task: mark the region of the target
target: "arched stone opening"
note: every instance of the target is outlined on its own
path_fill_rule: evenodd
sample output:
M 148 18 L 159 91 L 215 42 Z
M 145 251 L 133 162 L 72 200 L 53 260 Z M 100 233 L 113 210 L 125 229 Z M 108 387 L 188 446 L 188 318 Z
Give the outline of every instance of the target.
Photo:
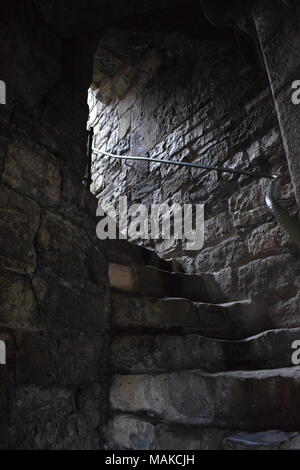
M 269 81 L 259 53 L 247 27 L 234 34 L 230 28 L 211 26 L 204 15 L 197 20 L 194 10 L 190 27 L 186 27 L 184 19 L 180 32 L 170 26 L 157 31 L 143 15 L 146 32 L 139 31 L 133 19 L 128 19 L 122 28 L 106 31 L 100 39 L 94 61 L 94 81 L 89 93 L 90 116 L 88 124 L 94 131 L 93 145 L 96 149 L 119 155 L 133 155 L 232 167 L 236 169 L 273 174 L 286 173 L 282 192 L 288 200 L 292 195 L 289 208 L 292 214 L 298 214 L 275 108 L 269 86 Z M 136 240 L 140 244 L 155 251 L 163 258 L 175 258 L 184 271 L 192 273 L 212 272 L 228 301 L 257 296 L 272 311 L 277 309 L 281 299 L 261 285 L 254 286 L 254 273 L 268 264 L 267 272 L 275 272 L 285 256 L 294 258 L 293 250 L 284 231 L 269 212 L 264 199 L 269 184 L 268 180 L 187 168 L 181 168 L 148 162 L 119 161 L 104 155 L 93 153 L 91 190 L 105 210 L 117 205 L 119 196 L 127 196 L 129 204 L 143 204 L 150 208 L 152 204 L 174 204 L 205 203 L 205 245 L 201 251 L 187 252 L 181 240 Z M 202 25 L 198 36 L 192 26 L 197 21 Z M 288 295 L 294 295 L 297 289 L 295 285 Z M 239 19 L 236 24 L 244 23 Z

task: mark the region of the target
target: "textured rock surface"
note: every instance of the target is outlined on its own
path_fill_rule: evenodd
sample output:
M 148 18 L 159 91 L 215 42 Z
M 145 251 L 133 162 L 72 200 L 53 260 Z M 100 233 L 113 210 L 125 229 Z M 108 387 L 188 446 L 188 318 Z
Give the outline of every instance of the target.
M 209 304 L 192 302 L 188 299 L 178 298 L 169 298 L 165 297 L 161 299 L 138 297 L 130 297 L 114 294 L 112 297 L 112 326 L 118 330 L 124 330 L 128 332 L 139 331 L 174 331 L 195 332 L 210 337 L 228 339 L 241 339 L 264 330 L 264 318 L 257 306 L 249 301 L 224 304 Z
M 94 41 L 87 36 L 73 35 L 72 39 L 59 36 L 54 26 L 47 26 L 32 2 L 13 1 L 1 6 L 0 62 L 1 78 L 7 85 L 7 105 L 0 105 L 0 239 L 0 304 L 1 339 L 5 339 L 7 344 L 7 365 L 1 366 L 0 407 L 0 449 L 58 449 L 99 448 L 102 444 L 102 428 L 105 420 L 107 397 L 107 334 L 105 330 L 109 315 L 109 294 L 107 282 L 107 263 L 101 247 L 97 246 L 95 234 L 95 200 L 81 183 L 85 167 L 86 91 L 91 78 Z M 93 262 L 97 262 L 97 274 L 94 269 Z
M 230 433 L 226 430 L 211 428 L 199 428 L 195 427 L 191 430 L 180 426 L 172 427 L 164 425 L 159 423 L 155 423 L 128 415 L 121 414 L 114 417 L 109 423 L 107 433 L 107 438 L 114 448 L 125 449 L 150 450 L 212 450 L 222 448 L 222 439 Z
M 290 433 L 275 430 L 273 431 L 255 433 L 236 433 L 224 439 L 224 449 L 229 450 L 289 450 L 298 449 L 300 436 L 298 432 Z
M 113 263 L 109 263 L 108 270 L 108 276 L 111 287 L 124 292 L 146 296 L 161 297 L 175 297 L 175 295 L 180 297 L 198 301 L 204 301 L 208 302 L 214 299 L 215 301 L 222 300 L 222 296 L 217 287 L 212 276 L 208 274 L 200 275 L 195 275 L 173 272 L 163 271 L 151 266 L 144 266 L 136 264 L 122 265 Z
M 297 199 L 299 206 L 300 200 L 300 188 L 299 184 L 300 168 L 298 154 L 298 150 L 300 142 L 298 130 L 300 123 L 300 107 L 292 103 L 292 84 L 295 80 L 299 80 L 299 40 L 300 6 L 295 2 L 288 5 L 283 5 L 279 1 L 269 2 L 262 0 L 255 3 L 254 14 L 258 35 L 261 45 L 265 63 L 267 69 L 279 119 L 284 144 L 288 159 L 289 166 Z
M 171 5 L 178 0 L 142 1 L 11 1 L 1 5 L 0 34 L 0 79 L 7 83 L 7 105 L 0 105 L 0 324 L 0 337 L 7 343 L 7 365 L 0 367 L 0 449 L 98 449 L 103 447 L 111 369 L 108 365 L 112 299 L 114 335 L 123 330 L 123 338 L 114 342 L 114 361 L 116 368 L 147 370 L 143 375 L 116 375 L 111 392 L 112 415 L 106 435 L 110 445 L 125 448 L 205 449 L 249 445 L 249 436 L 232 434 L 235 430 L 278 428 L 288 431 L 299 429 L 299 368 L 208 373 L 195 369 L 154 375 L 149 369 L 159 371 L 163 360 L 171 368 L 191 368 L 203 360 L 208 369 L 215 356 L 222 356 L 217 368 L 246 349 L 243 360 L 274 366 L 286 365 L 288 345 L 296 331 L 265 332 L 256 338 L 236 343 L 234 353 L 226 343 L 200 338 L 195 333 L 236 340 L 271 326 L 299 327 L 299 261 L 282 231 L 267 212 L 262 199 L 268 182 L 156 165 L 144 163 L 127 164 L 94 157 L 92 190 L 106 207 L 122 194 L 127 194 L 131 202 L 206 202 L 206 242 L 202 253 L 185 253 L 180 245 L 161 241 L 150 247 L 167 256 L 176 256 L 190 273 L 208 271 L 198 277 L 170 273 L 175 263 L 160 260 L 153 252 L 123 243 L 98 243 L 95 237 L 95 199 L 82 184 L 86 163 L 85 151 L 87 111 L 86 94 L 92 78 L 93 55 L 97 48 L 93 89 L 89 93 L 90 123 L 95 129 L 95 145 L 110 151 L 227 165 L 237 168 L 286 172 L 287 166 L 266 74 L 241 57 L 236 43 L 191 39 L 179 34 L 118 33 L 117 49 L 122 46 L 120 58 L 110 46 L 116 32 L 102 34 L 103 30 L 130 14 Z M 298 78 L 297 54 L 285 54 L 297 38 L 297 14 L 293 18 L 284 10 L 291 35 L 281 28 L 275 0 L 271 9 L 261 10 L 258 2 L 255 19 L 274 92 L 294 187 L 298 196 L 296 150 L 299 137 L 288 121 L 299 122 L 297 111 L 288 101 L 287 78 Z M 211 279 L 217 287 L 206 300 L 257 298 L 250 315 L 244 304 L 207 305 L 180 299 L 131 298 L 117 294 L 111 299 L 107 276 L 108 262 L 133 268 L 137 295 L 179 295 L 203 301 L 203 280 Z M 269 434 L 252 436 L 256 446 L 299 447 L 298 434 Z M 143 361 L 137 363 L 127 351 L 130 346 L 143 352 Z M 285 178 L 283 192 L 285 198 L 292 195 L 290 177 Z M 148 328 L 139 338 L 126 331 L 134 327 L 136 333 Z M 166 337 L 149 337 L 161 327 Z M 274 46 L 280 53 L 273 64 Z M 274 356 L 274 341 L 281 345 Z M 296 215 L 296 206 L 292 202 L 289 209 Z M 161 348 L 157 356 L 151 354 L 157 346 Z
M 237 429 L 247 429 L 255 424 L 256 429 L 276 428 L 293 429 L 299 429 L 299 406 L 300 369 L 296 367 L 283 369 L 252 371 L 239 371 L 208 374 L 198 370 L 177 372 L 157 375 L 115 375 L 110 394 L 111 405 L 114 410 L 129 413 L 136 413 L 173 423 L 192 425 L 212 425 Z
M 111 353 L 113 367 L 118 371 L 129 373 L 160 372 L 189 369 L 201 369 L 209 371 L 268 369 L 292 366 L 291 354 L 292 350 L 291 344 L 300 337 L 300 329 L 288 329 L 286 330 L 271 330 L 241 341 L 217 340 L 197 335 L 152 334 L 146 335 L 125 335 L 119 336 L 113 341 Z
M 235 42 L 220 43 L 183 37 L 178 34 L 147 33 L 108 31 L 99 44 L 99 49 L 109 50 L 112 57 L 122 57 L 128 63 L 131 49 L 131 63 L 136 69 L 136 73 L 129 82 L 127 91 L 121 96 L 113 95 L 104 103 L 96 99 L 101 87 L 89 91 L 90 124 L 94 129 L 94 147 L 108 152 L 227 166 L 234 168 L 273 173 L 286 173 L 288 167 L 273 99 L 268 87 L 268 75 L 254 64 L 243 60 Z M 299 287 L 299 255 L 284 232 L 267 209 L 264 198 L 268 185 L 268 179 L 254 180 L 250 178 L 158 164 L 154 162 L 129 162 L 114 160 L 95 153 L 92 166 L 93 180 L 91 189 L 104 209 L 111 207 L 119 196 L 127 195 L 129 204 L 142 203 L 147 205 L 162 203 L 205 203 L 205 245 L 201 251 L 187 252 L 179 241 L 167 240 L 143 240 L 143 245 L 154 247 L 163 257 L 175 257 L 189 273 L 214 272 L 217 285 L 227 301 L 255 297 L 269 320 L 269 329 L 284 326 L 274 311 L 278 310 L 281 300 L 294 299 Z M 149 38 L 151 47 L 160 52 L 161 64 L 150 79 L 138 84 L 138 68 L 150 49 Z M 297 212 L 291 179 L 287 175 L 283 182 L 282 198 L 292 198 L 288 209 L 294 216 Z M 262 31 L 275 19 L 264 11 L 264 1 L 257 20 Z M 118 66 L 106 71 L 107 63 L 102 69 L 115 78 L 118 74 Z M 269 52 L 270 58 L 276 55 L 277 42 Z M 300 326 L 298 315 L 294 313 L 293 326 Z M 101 69 L 102 62 L 96 60 L 95 64 Z M 274 278 L 267 286 L 264 280 Z M 274 8 L 277 15 L 280 8 Z M 291 115 L 287 110 L 286 119 Z M 262 282 L 256 282 L 262 276 Z

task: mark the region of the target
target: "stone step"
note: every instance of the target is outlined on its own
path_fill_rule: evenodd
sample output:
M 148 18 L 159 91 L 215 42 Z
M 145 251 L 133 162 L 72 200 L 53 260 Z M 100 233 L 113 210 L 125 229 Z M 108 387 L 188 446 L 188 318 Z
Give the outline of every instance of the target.
M 173 259 L 166 260 L 159 257 L 154 250 L 147 249 L 144 247 L 130 242 L 126 240 L 119 240 L 121 239 L 113 240 L 107 239 L 99 242 L 104 253 L 106 254 L 108 262 L 126 265 L 134 263 L 137 264 L 151 266 L 159 269 L 172 272 L 177 271 L 181 272 L 182 269 L 177 261 Z
M 166 423 L 223 427 L 238 430 L 247 430 L 255 428 L 257 431 L 269 429 L 282 429 L 290 431 L 300 428 L 300 366 L 273 370 L 220 372 L 212 374 L 198 370 L 177 372 L 155 375 L 116 375 L 113 380 L 110 392 L 110 403 L 113 410 L 120 412 L 158 419 Z
M 132 450 L 213 450 L 223 449 L 223 440 L 233 432 L 231 431 L 217 428 L 197 427 L 186 427 L 178 425 L 173 427 L 143 419 L 131 415 L 121 414 L 115 414 L 109 421 L 106 432 L 106 440 L 109 444 L 109 449 Z
M 205 336 L 223 339 L 242 339 L 265 330 L 264 318 L 259 309 L 255 304 L 249 301 L 243 301 L 220 304 L 198 303 L 182 298 L 160 298 L 132 297 L 115 294 L 112 297 L 112 322 L 115 329 L 133 332 L 146 331 L 163 331 L 196 332 Z
M 300 450 L 300 432 L 287 432 L 276 430 L 272 430 L 270 431 L 266 431 L 253 433 L 245 432 L 238 432 L 224 438 L 223 447 L 226 450 Z
M 151 266 L 144 266 L 136 264 L 123 265 L 114 263 L 109 263 L 108 274 L 110 285 L 113 288 L 127 293 L 155 297 L 181 297 L 197 301 L 208 302 L 214 301 L 216 302 L 224 300 L 219 292 L 212 274 L 207 273 L 196 275 L 186 274 L 161 270 Z
M 231 341 L 214 339 L 196 335 L 152 334 L 131 335 L 125 334 L 117 336 L 112 342 L 111 351 L 112 366 L 116 371 L 124 373 L 158 373 L 177 370 L 200 369 L 208 371 L 250 370 L 280 368 L 293 366 L 291 359 L 293 351 L 291 346 L 294 341 L 300 339 L 300 328 L 270 330 L 240 341 Z
M 106 432 L 106 440 L 109 444 L 109 449 L 134 450 L 238 450 L 300 450 L 300 433 L 275 430 L 256 432 L 232 432 L 231 430 L 212 427 L 201 427 L 197 426 L 189 427 L 179 425 L 173 426 L 164 425 L 163 423 L 143 419 L 132 415 L 120 414 L 116 414 L 109 420 Z

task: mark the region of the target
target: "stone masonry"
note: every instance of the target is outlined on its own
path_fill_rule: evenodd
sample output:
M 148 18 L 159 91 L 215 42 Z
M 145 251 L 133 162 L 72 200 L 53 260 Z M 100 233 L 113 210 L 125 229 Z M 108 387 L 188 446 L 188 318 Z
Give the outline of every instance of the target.
M 7 365 L 0 367 L 0 449 L 54 449 L 99 448 L 102 444 L 102 427 L 105 420 L 107 387 L 107 338 L 106 327 L 109 316 L 109 292 L 106 277 L 106 259 L 97 245 L 95 234 L 95 201 L 82 183 L 85 165 L 86 90 L 89 84 L 92 69 L 93 41 L 86 36 L 62 39 L 31 2 L 8 2 L 1 6 L 0 61 L 1 78 L 7 85 L 7 105 L 0 105 L 0 230 L 0 335 L 7 345 Z
M 90 125 L 94 130 L 94 147 L 114 154 L 156 157 L 166 159 L 226 166 L 255 171 L 286 174 L 281 196 L 289 201 L 288 209 L 293 216 L 298 214 L 273 100 L 270 92 L 267 74 L 260 65 L 245 60 L 235 40 L 224 43 L 187 38 L 178 34 L 138 33 L 107 31 L 99 42 L 98 53 L 103 57 L 105 49 L 109 51 L 110 61 L 95 59 L 95 67 L 103 72 L 100 81 L 89 91 Z M 185 252 L 179 243 L 172 240 L 138 241 L 166 258 L 174 257 L 188 273 L 213 272 L 219 286 L 228 300 L 251 298 L 257 300 L 269 327 L 299 326 L 298 308 L 299 302 L 298 294 L 300 275 L 299 255 L 284 231 L 269 212 L 263 200 L 269 183 L 267 179 L 257 179 L 147 162 L 118 161 L 95 153 L 93 157 L 91 189 L 104 209 L 113 206 L 119 196 L 127 195 L 129 204 L 142 203 L 149 207 L 154 203 L 205 203 L 205 245 L 201 252 Z M 131 66 L 131 78 L 120 95 L 110 87 L 110 95 L 103 98 L 103 91 L 108 83 L 116 83 L 120 74 Z M 150 53 L 161 60 L 148 61 L 149 72 L 146 80 L 140 81 L 141 70 Z M 129 66 L 130 47 L 132 52 Z
M 221 32 L 206 38 L 204 19 L 202 37 L 175 31 L 173 27 L 132 30 L 121 26 L 126 19 L 167 9 L 167 14 L 175 7 L 192 8 L 193 0 L 61 0 L 12 0 L 1 3 L 0 26 L 0 80 L 6 84 L 6 104 L 0 104 L 0 338 L 7 346 L 6 364 L 0 364 L 0 449 L 104 449 L 115 445 L 121 448 L 242 448 L 248 445 L 248 431 L 257 431 L 251 438 L 257 447 L 288 448 L 299 447 L 300 367 L 291 367 L 289 344 L 300 335 L 299 298 L 300 264 L 299 253 L 263 203 L 268 181 L 146 163 L 123 163 L 93 154 L 91 191 L 83 183 L 86 167 L 86 123 L 95 130 L 94 146 L 111 152 L 226 165 L 232 167 L 286 174 L 282 194 L 291 215 L 298 216 L 299 192 L 297 153 L 298 131 L 299 109 L 285 104 L 284 97 L 289 91 L 289 80 L 299 79 L 297 60 L 299 7 L 294 1 L 262 0 L 251 2 L 229 0 L 217 16 L 240 30 L 243 25 L 233 5 L 248 13 L 242 5 L 253 5 L 251 19 L 262 54 L 254 59 L 232 32 L 223 41 Z M 113 240 L 99 241 L 95 235 L 97 198 L 106 209 L 121 195 L 128 195 L 129 203 L 178 202 L 205 203 L 206 231 L 205 247 L 199 252 L 185 252 L 180 245 L 162 241 L 135 244 Z M 276 64 L 271 59 L 286 46 L 290 64 L 279 53 Z M 211 8 L 221 2 L 210 0 Z M 281 26 L 281 17 L 290 28 Z

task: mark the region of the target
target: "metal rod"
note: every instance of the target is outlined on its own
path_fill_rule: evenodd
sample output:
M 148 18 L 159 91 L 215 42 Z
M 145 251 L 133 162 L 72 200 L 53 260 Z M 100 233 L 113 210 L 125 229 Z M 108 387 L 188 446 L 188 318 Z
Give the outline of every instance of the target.
M 163 159 L 132 156 L 127 155 L 125 156 L 120 156 L 92 148 L 93 152 L 111 157 L 112 158 L 124 160 L 131 160 L 146 161 L 162 163 L 181 166 L 199 168 L 214 171 L 218 171 L 249 176 L 257 178 L 266 178 L 274 180 L 270 184 L 270 188 L 266 196 L 266 202 L 268 207 L 276 218 L 299 248 L 300 248 L 300 227 L 299 222 L 296 222 L 289 214 L 286 210 L 281 207 L 276 198 L 275 191 L 277 188 L 276 183 L 281 176 L 275 175 L 271 175 L 263 173 L 254 173 L 247 171 L 241 171 L 226 167 L 221 167 L 209 165 L 175 161 Z
M 124 160 L 136 160 L 154 162 L 180 166 L 187 167 L 191 167 L 204 169 L 212 171 L 219 171 L 224 172 L 241 175 L 249 176 L 257 178 L 264 178 L 273 179 L 277 176 L 264 173 L 255 173 L 248 171 L 242 171 L 227 167 L 222 167 L 203 164 L 176 161 L 172 161 L 164 159 L 146 157 L 130 156 L 131 155 L 122 156 L 113 154 L 93 148 L 93 152 L 111 157 L 112 158 Z
M 92 158 L 91 158 L 93 150 L 92 143 L 93 145 L 93 128 L 92 128 L 88 130 L 87 149 L 87 162 L 86 169 L 83 181 L 83 183 L 86 187 L 90 187 L 92 181 L 91 172 L 91 162 Z

